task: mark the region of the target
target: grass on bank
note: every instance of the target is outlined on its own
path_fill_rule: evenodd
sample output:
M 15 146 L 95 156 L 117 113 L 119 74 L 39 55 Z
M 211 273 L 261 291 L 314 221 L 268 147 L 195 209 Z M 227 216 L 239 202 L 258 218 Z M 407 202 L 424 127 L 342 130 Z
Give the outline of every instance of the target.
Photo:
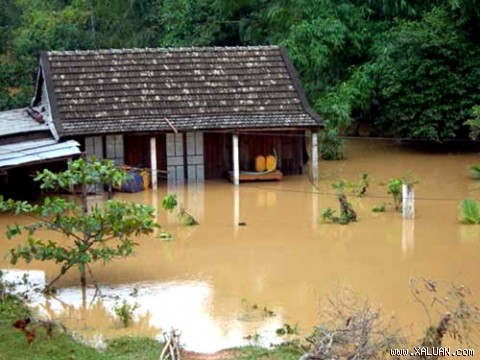
M 44 328 L 37 328 L 36 333 L 36 340 L 29 346 L 24 335 L 20 330 L 14 328 L 12 324 L 17 320 L 31 316 L 29 311 L 19 298 L 5 294 L 0 300 L 0 360 L 12 360 L 16 359 L 29 360 L 108 360 L 112 359 L 127 360 L 158 360 L 162 345 L 157 341 L 143 337 L 125 337 L 116 339 L 109 342 L 105 350 L 98 350 L 76 341 L 72 336 L 60 329 L 54 329 L 53 336 L 49 339 Z M 283 346 L 270 350 L 252 346 L 248 347 L 235 349 L 227 353 L 232 354 L 221 360 L 298 360 L 301 355 L 300 350 L 290 346 Z M 190 356 L 184 356 L 181 360 L 188 360 Z

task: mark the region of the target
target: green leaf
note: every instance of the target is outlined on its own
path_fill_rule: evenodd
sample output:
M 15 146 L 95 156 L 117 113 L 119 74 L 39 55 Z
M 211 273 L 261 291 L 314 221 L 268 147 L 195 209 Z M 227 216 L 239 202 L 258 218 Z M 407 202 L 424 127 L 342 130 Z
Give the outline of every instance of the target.
M 472 165 L 470 168 L 470 174 L 473 179 L 480 180 L 480 165 Z
M 480 223 L 480 212 L 479 208 L 478 203 L 476 200 L 472 199 L 466 199 L 468 200 L 463 200 L 460 205 L 461 215 L 460 221 L 464 224 L 476 224 Z

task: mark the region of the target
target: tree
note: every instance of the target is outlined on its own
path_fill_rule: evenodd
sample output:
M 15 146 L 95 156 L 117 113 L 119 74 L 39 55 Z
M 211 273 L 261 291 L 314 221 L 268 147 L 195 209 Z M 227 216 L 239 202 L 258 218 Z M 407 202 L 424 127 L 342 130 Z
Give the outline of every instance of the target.
M 81 187 L 81 203 L 58 196 L 47 196 L 40 204 L 33 204 L 23 201 L 5 200 L 0 197 L 0 211 L 10 211 L 18 215 L 22 214 L 35 218 L 33 224 L 20 226 L 16 224 L 7 228 L 6 234 L 9 239 L 15 236 L 26 235 L 27 239 L 26 243 L 10 250 L 8 254 L 13 265 L 22 259 L 28 263 L 34 260 L 54 262 L 60 266 L 60 273 L 48 283 L 47 289 L 72 268 L 78 268 L 81 286 L 86 287 L 86 271 L 91 263 L 99 261 L 106 262 L 131 255 L 136 245 L 134 238 L 142 234 L 151 234 L 158 225 L 155 221 L 154 208 L 146 205 L 110 200 L 101 205 L 96 204 L 88 207 L 87 200 L 87 187 L 98 184 L 117 185 L 126 178 L 125 173 L 114 166 L 113 162 L 106 160 L 99 161 L 93 158 L 87 160 L 79 159 L 72 162 L 68 170 L 58 173 L 47 170 L 37 174 L 35 180 L 41 182 L 41 189 L 67 189 Z M 38 230 L 48 230 L 58 232 L 66 237 L 70 242 L 58 242 L 49 239 L 43 240 L 34 236 Z
M 376 45 L 376 59 L 372 66 L 372 75 L 375 79 L 378 116 L 375 117 L 374 123 L 377 131 L 399 137 L 429 139 L 439 141 L 467 135 L 467 129 L 461 125 L 471 116 L 471 107 L 479 102 L 478 84 L 480 80 L 480 52 L 468 35 L 457 23 L 450 13 L 444 7 L 436 7 L 419 21 L 410 21 L 402 22 L 388 33 L 383 42 Z

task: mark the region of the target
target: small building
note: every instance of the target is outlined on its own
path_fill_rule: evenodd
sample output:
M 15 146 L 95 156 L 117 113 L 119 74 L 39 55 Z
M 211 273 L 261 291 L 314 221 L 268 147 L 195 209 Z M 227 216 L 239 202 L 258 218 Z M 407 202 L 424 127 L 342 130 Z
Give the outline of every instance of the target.
M 166 170 L 170 180 L 199 180 L 222 177 L 233 168 L 235 184 L 240 170 L 252 170 L 255 156 L 277 153 L 278 166 L 284 174 L 300 174 L 307 159 L 305 144 L 306 131 L 312 133 L 312 144 L 316 147 L 316 135 L 322 121 L 310 107 L 293 66 L 285 49 L 275 46 L 253 47 L 176 48 L 69 51 L 41 52 L 35 96 L 32 105 L 46 109 L 45 114 L 54 125 L 60 139 L 74 139 L 81 144 L 86 153 L 136 167 L 152 168 L 152 184 L 156 186 L 157 170 Z M 317 158 L 314 154 L 312 158 L 316 167 Z
M 80 154 L 79 144 L 75 141 L 69 140 L 60 142 L 52 122 L 45 119 L 46 109 L 37 110 L 33 108 L 26 109 L 17 109 L 0 112 L 0 194 L 5 197 L 24 198 L 34 197 L 39 192 L 39 188 L 34 184 L 33 179 L 35 172 L 41 170 L 48 162 L 50 167 L 55 168 L 66 166 L 66 161 Z

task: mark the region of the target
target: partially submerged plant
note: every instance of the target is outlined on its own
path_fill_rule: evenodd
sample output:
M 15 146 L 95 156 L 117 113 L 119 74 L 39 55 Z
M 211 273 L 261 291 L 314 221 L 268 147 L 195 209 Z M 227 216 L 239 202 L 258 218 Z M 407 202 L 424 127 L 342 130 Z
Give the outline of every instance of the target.
M 135 310 L 138 308 L 138 304 L 136 303 L 132 305 L 130 304 L 124 299 L 122 303 L 121 304 L 114 307 L 114 311 L 115 313 L 119 318 L 121 320 L 124 327 L 129 327 L 132 323 Z
M 461 223 L 466 224 L 479 224 L 480 222 L 480 213 L 479 206 L 477 201 L 473 199 L 467 199 L 462 201 L 460 205 L 460 209 L 461 213 L 460 218 Z
M 179 204 L 177 199 L 177 195 L 173 193 L 168 193 L 164 198 L 162 202 L 162 207 L 167 211 L 171 213 L 178 207 L 179 209 L 177 214 L 177 218 L 186 225 L 191 226 L 199 224 L 197 220 L 184 208 L 183 204 Z
M 331 184 L 331 187 L 339 193 L 346 193 L 350 189 L 352 194 L 358 197 L 363 197 L 366 193 L 369 186 L 368 174 L 365 172 L 360 172 L 360 180 L 356 183 L 344 179 L 340 179 L 340 180 Z
M 403 181 L 399 178 L 393 178 L 388 181 L 387 186 L 387 193 L 391 195 L 393 199 L 394 203 L 395 210 L 398 211 L 401 209 L 402 201 L 402 187 Z
M 343 225 L 347 224 L 351 222 L 357 222 L 357 215 L 352 206 L 351 203 L 349 203 L 345 194 L 340 194 L 337 196 L 340 206 L 340 216 L 335 216 L 335 210 L 328 208 L 323 212 L 322 217 L 323 221 L 330 221 L 334 223 L 342 224 Z
M 345 159 L 345 152 L 344 154 L 345 146 L 345 142 L 340 136 L 340 131 L 336 128 L 331 129 L 327 129 L 319 133 L 319 152 L 323 160 L 340 160 Z
M 471 177 L 476 180 L 480 180 L 480 165 L 473 165 L 469 167 Z
M 176 207 L 178 203 L 177 200 L 177 195 L 173 193 L 169 193 L 164 197 L 162 202 L 162 206 L 166 211 L 171 213 Z
M 134 240 L 137 236 L 150 234 L 159 226 L 155 221 L 154 207 L 128 202 L 109 200 L 100 205 L 87 206 L 87 187 L 98 183 L 111 184 L 118 184 L 126 177 L 125 173 L 108 160 L 84 159 L 80 158 L 70 163 L 69 169 L 63 172 L 55 173 L 46 169 L 34 178 L 41 183 L 41 188 L 47 190 L 59 188 L 66 189 L 77 185 L 81 187 L 81 206 L 72 200 L 57 196 L 45 197 L 42 203 L 32 204 L 23 201 L 5 200 L 0 196 L 0 212 L 9 212 L 30 216 L 36 221 L 31 224 L 20 226 L 16 224 L 7 227 L 7 237 L 24 236 L 27 241 L 8 251 L 11 264 L 16 264 L 20 259 L 29 263 L 33 260 L 51 261 L 59 265 L 60 273 L 46 286 L 49 288 L 66 273 L 73 268 L 78 268 L 81 286 L 86 287 L 86 274 L 91 264 L 97 261 L 108 262 L 116 258 L 126 257 L 133 253 L 134 247 L 138 245 Z M 65 241 L 43 240 L 34 236 L 38 230 L 50 230 L 66 235 Z
M 357 187 L 354 191 L 355 195 L 359 197 L 363 197 L 366 193 L 367 190 L 369 186 L 368 174 L 365 172 L 361 172 L 360 177 L 360 179 L 357 185 Z
M 375 213 L 381 212 L 385 212 L 386 210 L 386 204 L 384 203 L 380 205 L 374 205 L 372 208 L 372 212 L 377 212 Z
M 393 199 L 394 205 L 396 211 L 402 211 L 402 188 L 404 184 L 411 186 L 418 183 L 419 181 L 413 177 L 411 173 L 408 173 L 399 178 L 393 178 L 388 181 L 387 185 L 387 193 L 391 195 Z

